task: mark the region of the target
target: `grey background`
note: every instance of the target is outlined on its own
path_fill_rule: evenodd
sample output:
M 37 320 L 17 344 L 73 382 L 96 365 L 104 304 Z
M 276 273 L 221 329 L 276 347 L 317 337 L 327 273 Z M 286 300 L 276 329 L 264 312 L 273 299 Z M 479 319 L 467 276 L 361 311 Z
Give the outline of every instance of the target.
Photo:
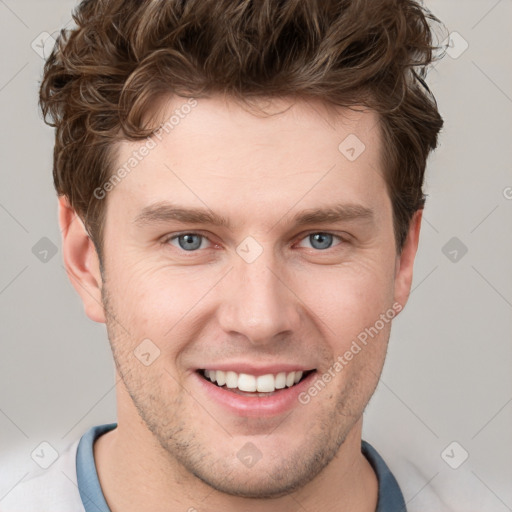
M 457 59 L 447 55 L 427 76 L 445 121 L 440 147 L 429 163 L 426 190 L 429 194 L 416 264 L 413 291 L 405 312 L 394 322 L 389 353 L 382 381 L 366 412 L 364 437 L 380 451 L 400 481 L 410 508 L 419 511 L 429 488 L 437 489 L 448 510 L 512 511 L 512 187 L 512 112 L 512 0 L 430 0 L 425 4 L 444 22 L 449 32 L 457 31 L 470 46 Z M 61 452 L 91 426 L 115 420 L 114 370 L 104 326 L 89 321 L 63 269 L 57 214 L 57 203 L 51 180 L 52 130 L 44 125 L 36 108 L 38 86 L 44 61 L 30 45 L 44 31 L 52 33 L 69 23 L 74 0 L 0 0 L 0 65 L 1 153 L 0 221 L 2 237 L 0 276 L 0 457 L 0 499 L 21 479 L 38 468 L 29 455 L 44 440 Z M 470 457 L 457 469 L 450 468 L 441 454 L 452 441 L 459 443 L 448 458 L 454 465 L 466 449 Z M 48 253 L 48 262 L 40 261 L 40 250 L 51 247 L 45 237 L 55 246 L 56 254 Z M 408 460 L 419 469 L 421 480 L 412 482 Z M 458 40 L 451 52 L 455 55 L 463 48 Z

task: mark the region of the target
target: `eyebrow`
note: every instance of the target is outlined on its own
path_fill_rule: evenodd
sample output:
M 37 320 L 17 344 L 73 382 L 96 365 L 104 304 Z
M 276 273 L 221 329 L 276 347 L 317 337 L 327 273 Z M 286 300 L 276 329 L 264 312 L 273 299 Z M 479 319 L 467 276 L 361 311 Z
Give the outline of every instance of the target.
M 232 229 L 231 222 L 225 217 L 215 213 L 208 209 L 182 207 L 166 202 L 158 202 L 146 207 L 136 216 L 134 223 L 141 227 L 149 224 L 160 223 L 167 223 L 173 221 L 189 224 L 207 224 Z M 361 220 L 372 221 L 375 212 L 370 208 L 359 204 L 348 203 L 319 208 L 307 209 L 297 214 L 292 218 L 291 223 L 296 226 L 300 226 L 318 223 L 334 223 L 344 221 Z

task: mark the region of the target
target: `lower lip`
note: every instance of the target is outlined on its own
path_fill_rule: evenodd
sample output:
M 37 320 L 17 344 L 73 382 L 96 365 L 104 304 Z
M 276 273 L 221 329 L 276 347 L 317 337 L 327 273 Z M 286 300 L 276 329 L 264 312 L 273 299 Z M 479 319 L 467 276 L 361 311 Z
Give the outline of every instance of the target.
M 285 413 L 300 404 L 298 398 L 301 392 L 305 391 L 310 385 L 317 372 L 313 371 L 297 384 L 289 388 L 285 388 L 277 391 L 270 395 L 240 395 L 236 393 L 220 387 L 204 378 L 196 372 L 194 372 L 194 377 L 198 382 L 202 389 L 207 393 L 208 397 L 236 415 L 250 417 L 258 417 L 273 416 Z

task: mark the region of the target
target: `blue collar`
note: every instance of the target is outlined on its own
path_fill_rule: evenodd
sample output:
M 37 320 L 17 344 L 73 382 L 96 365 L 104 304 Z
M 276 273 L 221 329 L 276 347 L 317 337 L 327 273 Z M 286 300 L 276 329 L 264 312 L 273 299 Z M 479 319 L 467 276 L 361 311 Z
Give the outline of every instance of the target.
M 94 442 L 101 435 L 117 427 L 117 423 L 113 423 L 93 427 L 84 434 L 80 440 L 77 451 L 76 464 L 78 488 L 86 512 L 111 512 L 105 500 L 99 481 L 95 465 L 93 448 Z M 362 452 L 369 462 L 376 473 L 379 483 L 377 512 L 406 512 L 406 507 L 402 493 L 396 480 L 384 461 L 378 453 L 369 443 L 362 441 Z
M 376 512 L 406 512 L 406 505 L 400 488 L 394 476 L 382 458 L 374 448 L 370 444 L 363 440 L 362 443 L 362 452 L 369 462 L 377 476 L 379 485 L 378 492 L 378 500 Z

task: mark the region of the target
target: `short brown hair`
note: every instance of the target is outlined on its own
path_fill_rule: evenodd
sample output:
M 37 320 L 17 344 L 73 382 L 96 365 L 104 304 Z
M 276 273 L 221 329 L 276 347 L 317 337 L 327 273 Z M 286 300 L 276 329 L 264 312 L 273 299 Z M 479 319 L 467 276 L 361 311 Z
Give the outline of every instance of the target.
M 243 101 L 265 97 L 315 98 L 340 107 L 364 106 L 379 113 L 384 143 L 383 161 L 388 191 L 393 205 L 394 225 L 397 249 L 401 250 L 414 212 L 424 207 L 425 197 L 422 190 L 427 157 L 436 144 L 443 121 L 423 79 L 435 53 L 431 26 L 437 19 L 415 0 L 82 0 L 73 15 L 77 28 L 61 31 L 58 41 L 45 66 L 40 92 L 40 103 L 46 122 L 56 128 L 53 174 L 57 193 L 66 196 L 87 227 L 97 248 L 101 249 L 105 202 L 95 196 L 94 191 L 108 180 L 113 171 L 114 143 L 122 139 L 135 140 L 147 137 L 156 127 L 148 124 L 148 116 L 157 99 L 167 95 L 198 98 L 221 92 Z

